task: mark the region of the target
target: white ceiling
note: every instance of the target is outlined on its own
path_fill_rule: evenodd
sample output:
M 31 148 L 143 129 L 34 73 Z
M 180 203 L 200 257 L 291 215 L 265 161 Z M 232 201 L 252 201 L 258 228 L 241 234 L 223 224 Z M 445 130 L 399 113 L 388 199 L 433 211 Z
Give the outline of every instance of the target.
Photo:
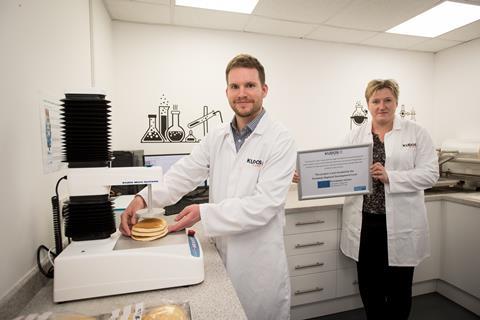
M 384 32 L 392 27 L 444 1 L 441 0 L 260 0 L 251 15 L 175 6 L 175 0 L 103 0 L 112 20 L 142 23 L 228 30 L 316 40 L 429 52 L 437 52 L 480 37 L 480 20 L 434 38 L 430 38 L 391 34 Z M 454 0 L 460 2 L 480 5 L 480 0 Z

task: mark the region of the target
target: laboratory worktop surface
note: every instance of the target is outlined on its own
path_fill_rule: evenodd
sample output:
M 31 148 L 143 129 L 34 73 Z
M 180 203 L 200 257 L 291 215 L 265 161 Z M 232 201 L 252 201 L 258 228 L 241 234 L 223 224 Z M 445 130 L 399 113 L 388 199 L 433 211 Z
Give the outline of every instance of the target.
M 344 201 L 344 197 L 338 197 L 303 200 L 298 200 L 298 193 L 297 186 L 292 184 L 292 185 L 287 196 L 287 200 L 285 208 L 287 214 L 293 211 L 297 212 L 303 209 L 309 210 L 316 207 L 327 208 L 342 208 Z M 445 190 L 439 191 L 441 192 L 430 191 L 425 192 L 425 200 L 426 202 L 430 201 L 445 200 L 472 206 L 480 207 L 480 192 L 466 191 L 459 191 L 457 190 L 449 192 Z
M 53 303 L 53 281 L 48 282 L 19 313 L 19 315 L 44 312 L 75 312 L 87 315 L 109 314 L 115 309 L 122 310 L 125 306 L 143 302 L 145 307 L 159 305 L 167 301 L 180 303 L 188 302 L 190 307 L 192 319 L 196 320 L 205 319 L 246 319 L 245 314 L 221 259 L 213 243 L 203 235 L 201 224 L 197 224 L 194 228 L 202 247 L 204 259 L 205 280 L 201 283 L 196 285 L 126 294 L 59 303 Z M 161 272 L 161 266 L 158 266 L 158 272 Z
M 195 228 L 204 253 L 205 279 L 201 284 L 182 287 L 149 291 L 60 303 L 53 303 L 53 282 L 49 281 L 19 313 L 23 315 L 31 313 L 37 313 L 50 311 L 55 312 L 76 312 L 88 315 L 95 315 L 109 313 L 116 309 L 142 302 L 147 306 L 154 306 L 168 301 L 177 302 L 189 302 L 192 318 L 196 320 L 205 319 L 246 319 L 246 316 L 218 253 L 213 243 L 203 235 L 201 224 L 197 224 Z M 285 208 L 287 214 L 314 208 L 339 208 L 343 207 L 344 197 L 339 197 L 299 201 L 296 185 L 292 185 L 288 194 Z M 472 206 L 480 207 L 480 192 L 426 192 L 425 201 L 445 200 Z

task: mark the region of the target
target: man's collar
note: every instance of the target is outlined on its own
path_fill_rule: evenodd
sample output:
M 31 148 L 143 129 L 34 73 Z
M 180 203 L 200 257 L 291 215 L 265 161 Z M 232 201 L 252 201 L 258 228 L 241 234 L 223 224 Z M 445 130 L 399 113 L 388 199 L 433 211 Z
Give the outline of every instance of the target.
M 262 106 L 261 112 L 252 120 L 244 127 L 247 128 L 252 132 L 254 131 L 261 119 L 264 115 L 266 111 L 265 110 Z M 236 121 L 236 116 L 234 116 L 231 122 L 231 128 L 239 133 Z

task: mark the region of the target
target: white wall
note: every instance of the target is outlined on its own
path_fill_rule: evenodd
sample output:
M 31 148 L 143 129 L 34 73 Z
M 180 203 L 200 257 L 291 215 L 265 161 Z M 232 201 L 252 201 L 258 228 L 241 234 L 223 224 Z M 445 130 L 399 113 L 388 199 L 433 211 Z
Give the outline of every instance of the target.
M 8 295 L 16 285 L 37 268 L 35 259 L 37 247 L 42 244 L 54 248 L 53 227 L 50 199 L 55 192 L 55 183 L 65 172 L 44 174 L 43 167 L 40 128 L 40 103 L 42 98 L 61 99 L 68 90 L 91 87 L 91 69 L 89 0 L 51 0 L 39 1 L 35 0 L 17 1 L 9 0 L 0 2 L 0 35 L 1 51 L 0 68 L 1 72 L 0 89 L 2 115 L 0 121 L 2 158 L 0 167 L 2 187 L 1 198 L 2 208 L 1 213 L 2 225 L 0 235 L 0 252 L 2 252 L 2 271 L 0 275 L 0 300 Z M 93 0 L 92 11 L 97 28 L 96 39 L 107 39 L 106 44 L 96 46 L 102 51 L 94 54 L 99 65 L 96 71 L 97 84 L 112 87 L 108 80 L 112 73 L 104 62 L 112 60 L 108 57 L 111 38 L 109 31 L 110 18 L 105 17 L 102 1 Z
M 435 57 L 435 69 L 434 104 L 432 107 L 432 114 L 435 120 L 435 128 L 434 135 L 439 142 L 449 138 L 470 139 L 480 140 L 480 38 L 439 53 Z
M 91 42 L 93 55 L 92 62 L 92 68 L 93 76 L 91 85 L 104 91 L 108 100 L 115 101 L 113 89 L 113 66 L 112 43 L 113 39 L 112 30 L 112 25 L 110 17 L 101 0 L 91 0 Z
M 265 65 L 269 95 L 263 103 L 267 110 L 291 129 L 295 136 L 299 149 L 317 148 L 338 143 L 350 128 L 350 118 L 357 100 L 364 102 L 364 90 L 368 81 L 374 78 L 395 78 L 400 84 L 400 104 L 404 103 L 408 110 L 413 106 L 417 113 L 417 121 L 432 131 L 434 124 L 430 114 L 433 101 L 433 84 L 434 54 L 422 53 L 311 41 L 243 33 L 206 30 L 114 22 L 115 91 L 118 95 L 113 105 L 113 147 L 117 149 L 145 149 L 146 153 L 189 151 L 192 145 L 164 143 L 143 144 L 139 142 L 148 125 L 147 113 L 156 113 L 162 93 L 172 102 L 178 104 L 185 121 L 197 117 L 204 103 L 222 111 L 225 121 L 230 121 L 232 116 L 225 94 L 225 66 L 236 53 L 245 52 L 256 56 Z

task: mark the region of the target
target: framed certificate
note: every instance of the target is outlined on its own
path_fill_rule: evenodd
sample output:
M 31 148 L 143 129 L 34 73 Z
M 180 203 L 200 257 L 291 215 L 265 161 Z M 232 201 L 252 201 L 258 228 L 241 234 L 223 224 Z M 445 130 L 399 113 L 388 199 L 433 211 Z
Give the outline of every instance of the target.
M 300 177 L 300 181 L 298 185 L 298 196 L 299 200 L 366 194 L 371 192 L 371 177 L 369 172 L 369 168 L 372 163 L 372 144 L 363 144 L 304 151 L 297 152 L 297 170 Z

